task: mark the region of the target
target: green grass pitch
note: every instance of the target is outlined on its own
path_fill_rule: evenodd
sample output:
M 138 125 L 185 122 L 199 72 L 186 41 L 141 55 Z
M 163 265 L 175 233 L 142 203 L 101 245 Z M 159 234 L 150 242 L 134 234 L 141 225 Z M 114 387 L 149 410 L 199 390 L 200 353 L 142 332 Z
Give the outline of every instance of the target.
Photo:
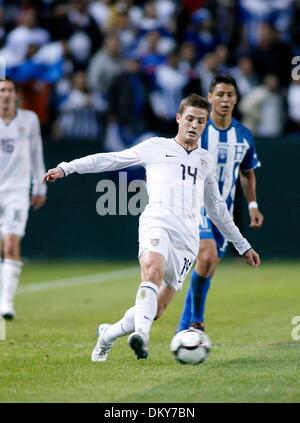
M 133 302 L 140 273 L 135 263 L 124 264 L 90 263 L 29 263 L 25 265 L 19 292 L 16 298 L 17 319 L 6 323 L 7 340 L 0 342 L 0 402 L 114 402 L 118 403 L 165 402 L 177 403 L 194 402 L 300 402 L 299 365 L 300 341 L 294 341 L 291 336 L 293 316 L 300 315 L 299 302 L 299 265 L 295 263 L 263 263 L 259 269 L 252 269 L 238 259 L 221 263 L 212 284 L 208 300 L 207 317 L 207 331 L 214 345 L 207 363 L 195 366 L 177 364 L 169 351 L 169 344 L 175 329 L 184 298 L 184 293 L 179 293 L 161 320 L 153 324 L 149 359 L 137 361 L 128 346 L 126 338 L 118 339 L 106 363 L 91 363 L 90 355 L 95 343 L 95 330 L 99 323 L 116 321 Z

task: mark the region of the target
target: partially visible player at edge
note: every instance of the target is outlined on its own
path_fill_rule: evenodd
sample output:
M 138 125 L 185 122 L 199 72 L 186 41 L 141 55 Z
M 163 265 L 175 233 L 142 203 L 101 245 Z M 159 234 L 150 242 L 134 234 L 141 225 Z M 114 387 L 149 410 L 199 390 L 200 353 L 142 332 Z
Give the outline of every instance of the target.
M 13 319 L 15 315 L 14 304 L 14 298 L 19 281 L 22 267 L 20 248 L 21 239 L 24 235 L 30 204 L 35 209 L 39 208 L 46 202 L 46 188 L 42 183 L 42 177 L 45 171 L 39 121 L 37 116 L 34 112 L 17 108 L 17 93 L 14 81 L 6 79 L 0 81 L 0 254 L 0 314 L 7 319 Z
M 254 142 L 251 131 L 231 116 L 238 99 L 238 91 L 236 83 L 232 77 L 224 75 L 218 75 L 211 82 L 208 95 L 208 100 L 211 105 L 211 111 L 208 123 L 199 141 L 202 148 L 208 150 L 213 157 L 217 170 L 217 175 L 220 192 L 227 205 L 229 212 L 233 214 L 234 200 L 237 180 L 239 175 L 243 192 L 248 204 L 250 219 L 250 227 L 254 229 L 261 228 L 263 221 L 263 216 L 259 210 L 256 198 L 256 178 L 254 169 L 260 166 L 257 156 Z M 210 219 L 204 210 L 201 211 L 202 221 L 199 228 L 199 234 L 201 241 L 198 255 L 185 301 L 184 307 L 177 330 L 178 331 L 186 329 L 191 326 L 201 330 L 205 329 L 204 316 L 207 295 L 212 277 L 218 263 L 226 251 L 227 241 Z
M 145 166 L 147 177 L 147 186 L 149 202 L 140 218 L 139 225 L 139 258 L 141 270 L 141 283 L 138 289 L 134 306 L 127 310 L 122 319 L 114 324 L 101 324 L 98 328 L 98 339 L 91 356 L 92 361 L 105 361 L 114 341 L 123 335 L 129 335 L 128 342 L 138 359 L 147 358 L 150 330 L 154 319 L 159 318 L 177 291 L 181 290 L 183 282 L 198 253 L 199 243 L 198 231 L 200 210 L 204 203 L 212 219 L 222 232 L 234 245 L 247 262 L 255 268 L 261 263 L 259 257 L 236 227 L 224 201 L 220 195 L 216 178 L 214 162 L 209 153 L 198 145 L 198 140 L 207 122 L 209 111 L 209 104 L 205 98 L 194 94 L 182 100 L 179 111 L 176 116 L 178 132 L 175 138 L 154 137 L 122 152 L 96 154 L 68 162 L 63 162 L 45 174 L 44 181 L 54 181 L 75 172 L 82 173 L 100 172 L 120 169 L 133 165 Z

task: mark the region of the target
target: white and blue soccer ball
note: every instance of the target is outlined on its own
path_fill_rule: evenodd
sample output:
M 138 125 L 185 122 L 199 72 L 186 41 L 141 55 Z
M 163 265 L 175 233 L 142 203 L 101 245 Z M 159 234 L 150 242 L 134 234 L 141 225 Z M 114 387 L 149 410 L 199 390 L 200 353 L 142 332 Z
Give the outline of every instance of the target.
M 175 334 L 171 341 L 170 347 L 171 351 L 174 355 L 177 361 L 183 364 L 199 364 L 206 360 L 208 356 L 211 349 L 211 343 L 209 338 L 207 334 L 199 330 L 191 329 L 193 328 L 181 331 Z

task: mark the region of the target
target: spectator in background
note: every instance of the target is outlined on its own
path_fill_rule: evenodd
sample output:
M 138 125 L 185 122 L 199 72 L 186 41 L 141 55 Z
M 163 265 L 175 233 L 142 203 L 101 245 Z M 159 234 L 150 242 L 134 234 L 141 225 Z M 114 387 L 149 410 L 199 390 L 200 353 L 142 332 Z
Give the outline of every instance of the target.
M 159 30 L 163 33 L 164 33 L 168 32 L 164 22 L 160 20 L 158 15 L 157 12 L 156 2 L 154 1 L 146 1 L 143 7 L 143 14 L 141 18 L 137 24 L 138 30 L 139 30 L 141 35 L 142 35 L 150 31 Z
M 185 40 L 192 42 L 196 45 L 198 59 L 202 59 L 206 54 L 213 51 L 216 47 L 218 43 L 216 32 L 215 32 L 213 16 L 209 10 L 204 8 L 194 11 L 191 18 L 192 22 L 186 31 Z
M 79 33 L 87 36 L 91 46 L 91 54 L 95 53 L 102 44 L 102 34 L 99 27 L 94 19 L 90 13 L 88 9 L 88 2 L 85 0 L 71 0 L 71 6 L 67 14 L 67 18 L 65 22 L 66 26 L 65 30 L 69 34 L 69 38 L 70 38 Z
M 218 39 L 221 44 L 229 47 L 230 48 L 239 43 L 239 39 L 237 38 L 239 30 L 239 26 L 237 25 L 238 11 L 238 3 L 234 0 L 217 0 L 217 4 L 215 10 L 215 27 Z
M 53 137 L 56 139 L 64 138 L 72 140 L 82 139 L 95 141 L 95 140 L 99 141 L 103 126 L 103 117 L 101 120 L 102 103 L 98 101 L 96 94 L 91 92 L 87 83 L 86 73 L 82 71 L 78 71 L 73 75 L 71 88 L 69 93 L 61 104 L 60 107 L 60 113 L 55 123 L 53 130 Z
M 105 101 L 110 84 L 114 76 L 115 76 L 121 72 L 123 68 L 123 60 L 119 36 L 113 32 L 106 34 L 103 48 L 96 53 L 92 58 L 89 64 L 88 71 L 88 80 L 90 88 L 102 96 Z
M 97 0 L 95 1 L 91 1 L 88 6 L 88 10 L 90 15 L 93 17 L 96 22 L 98 26 L 98 28 L 100 28 L 105 32 L 109 29 L 110 21 L 110 17 L 112 12 L 112 8 L 111 5 L 112 1 L 110 0 Z
M 227 46 L 223 44 L 219 44 L 214 51 L 218 64 L 218 73 L 221 74 L 228 74 L 229 72 L 229 51 Z
M 294 56 L 295 55 L 300 55 L 300 24 L 299 26 L 300 18 L 300 0 L 294 0 L 295 2 L 295 10 L 294 8 L 292 19 L 290 31 L 291 37 L 291 44 Z
M 260 26 L 258 45 L 252 50 L 251 55 L 255 69 L 260 79 L 263 79 L 266 75 L 271 73 L 277 76 L 281 86 L 287 86 L 290 80 L 290 66 L 292 55 L 289 45 L 279 40 L 278 34 L 270 24 L 266 23 L 262 23 Z
M 122 139 L 123 148 L 132 146 L 137 138 L 150 129 L 149 121 L 151 117 L 151 112 L 149 100 L 149 96 L 138 59 L 135 55 L 130 55 L 125 62 L 124 70 L 113 78 L 108 93 L 108 106 L 109 114 L 108 119 L 109 125 L 118 125 L 119 135 Z
M 29 44 L 26 55 L 24 59 L 19 65 L 11 67 L 7 67 L 7 75 L 19 83 L 19 96 L 22 107 L 32 109 L 38 116 L 43 130 L 47 129 L 50 118 L 50 110 L 49 106 L 54 84 L 62 77 L 64 60 L 65 48 L 63 43 L 56 42 L 54 43 L 49 43 L 41 47 L 35 44 Z
M 230 74 L 236 81 L 239 88 L 239 93 L 242 98 L 251 91 L 254 87 L 258 85 L 258 79 L 256 74 L 254 70 L 253 62 L 249 56 L 242 56 L 237 60 L 237 66 L 230 69 Z
M 160 32 L 155 30 L 148 32 L 145 36 L 141 38 L 137 47 L 137 53 L 140 58 L 142 70 L 147 77 L 147 83 L 150 88 L 154 88 L 156 74 L 158 67 L 165 62 L 167 54 L 174 48 L 174 41 L 165 37 L 161 37 Z
M 186 89 L 187 93 L 192 93 L 200 91 L 200 80 L 197 67 L 198 66 L 197 55 L 196 49 L 194 44 L 190 42 L 184 42 L 181 46 L 179 52 L 179 69 L 181 73 L 185 75 L 188 79 L 188 85 Z
M 156 0 L 155 2 L 156 6 L 156 10 L 159 21 L 161 22 L 163 26 L 173 33 L 175 29 L 176 25 L 175 20 L 175 16 L 177 4 L 178 2 L 171 0 Z
M 243 29 L 245 40 L 248 46 L 257 46 L 259 42 L 259 28 L 262 23 L 267 22 L 271 24 L 280 34 L 280 38 L 285 41 L 289 40 L 288 34 L 293 14 L 294 4 L 294 0 L 281 0 L 273 1 L 251 0 L 239 0 L 239 8 L 240 24 Z
M 111 8 L 112 12 L 112 16 L 114 14 L 117 9 L 123 8 L 127 10 L 130 18 L 130 20 L 132 27 L 137 28 L 142 18 L 143 14 L 142 5 L 138 4 L 135 0 L 119 0 L 114 4 L 112 4 Z M 113 3 L 112 0 L 111 3 Z
M 76 69 L 86 69 L 90 55 L 93 55 L 102 44 L 103 40 L 103 36 L 97 23 L 89 11 L 88 6 L 88 2 L 84 0 L 71 0 L 62 12 L 52 17 L 51 22 L 51 27 L 52 35 L 55 40 L 60 39 L 64 39 L 68 40 L 70 50 L 74 63 Z
M 203 95 L 207 95 L 209 88 L 211 80 L 213 79 L 218 72 L 218 65 L 219 65 L 217 57 L 215 53 L 211 52 L 206 54 L 203 59 L 200 63 L 198 69 L 199 76 L 201 85 L 201 89 L 200 90 Z
M 22 63 L 28 53 L 29 45 L 42 46 L 50 41 L 50 36 L 49 32 L 39 26 L 38 18 L 36 12 L 31 9 L 24 11 L 20 17 L 21 24 L 12 30 L 7 36 L 4 48 L 0 53 L 5 60 L 8 67 L 18 65 Z
M 68 39 L 68 43 L 69 57 L 72 62 L 74 71 L 79 70 L 86 70 L 90 56 L 92 53 L 92 47 L 89 39 L 85 33 L 81 31 L 77 31 Z
M 159 30 L 154 30 L 148 32 L 140 38 L 137 46 L 137 50 L 138 54 L 144 56 L 148 54 L 156 54 L 164 57 L 174 49 L 176 45 L 173 39 L 169 37 L 163 36 Z
M 111 19 L 110 26 L 110 30 L 115 31 L 118 35 L 120 39 L 122 52 L 125 56 L 135 50 L 138 42 L 137 37 L 137 32 L 136 27 L 132 25 L 129 14 L 128 9 L 126 5 L 122 3 L 117 3 L 114 8 L 115 10 L 113 15 L 113 19 Z
M 281 135 L 284 125 L 284 114 L 283 101 L 278 78 L 274 75 L 270 74 L 265 77 L 262 85 L 258 86 L 248 93 L 240 102 L 240 111 L 243 116 L 242 123 L 251 130 L 255 136 L 266 137 L 275 137 Z
M 179 52 L 179 59 L 180 65 L 179 63 L 180 70 L 189 75 L 193 75 L 196 71 L 197 61 L 197 54 L 195 44 L 191 42 L 185 42 L 181 44 Z
M 154 113 L 157 118 L 157 125 L 158 131 L 166 135 L 174 133 L 174 127 L 176 124 L 175 118 L 181 99 L 185 93 L 185 89 L 189 81 L 188 77 L 180 71 L 178 53 L 175 51 L 168 55 L 167 62 L 159 67 L 156 74 L 155 87 L 151 94 L 151 103 Z
M 0 8 L 0 47 L 2 48 L 4 44 L 4 41 L 6 32 L 6 28 L 5 15 L 4 10 L 1 6 Z
M 178 42 L 182 43 L 185 39 L 186 32 L 191 23 L 191 17 L 194 11 L 203 7 L 205 3 L 205 0 L 182 0 L 178 5 L 176 20 L 177 25 L 175 31 L 175 37 Z

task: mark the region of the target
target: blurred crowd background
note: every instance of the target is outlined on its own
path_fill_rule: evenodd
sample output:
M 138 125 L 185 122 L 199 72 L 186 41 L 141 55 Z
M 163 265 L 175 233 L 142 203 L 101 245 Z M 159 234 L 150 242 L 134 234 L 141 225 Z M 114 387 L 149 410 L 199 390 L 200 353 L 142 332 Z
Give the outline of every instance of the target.
M 241 94 L 236 116 L 244 122 L 257 137 L 275 138 L 283 134 L 300 132 L 300 82 L 291 79 L 292 57 L 300 55 L 300 0 L 151 0 L 146 1 L 124 0 L 75 0 L 67 1 L 51 0 L 29 1 L 1 0 L 0 5 L 0 56 L 5 59 L 7 75 L 19 83 L 20 106 L 36 111 L 40 119 L 44 135 L 50 140 L 90 140 L 99 142 L 99 150 L 119 150 L 133 144 L 147 133 L 173 135 L 176 131 L 175 115 L 182 97 L 193 92 L 206 95 L 211 78 L 218 73 L 231 74 L 236 80 Z

